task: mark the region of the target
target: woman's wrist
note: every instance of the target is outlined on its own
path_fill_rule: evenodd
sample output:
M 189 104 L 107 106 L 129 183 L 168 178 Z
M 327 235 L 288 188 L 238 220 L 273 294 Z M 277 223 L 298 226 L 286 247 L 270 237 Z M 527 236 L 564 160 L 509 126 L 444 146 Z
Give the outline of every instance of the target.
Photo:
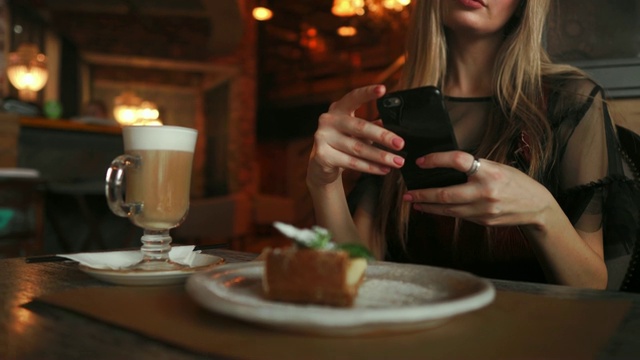
M 330 193 L 337 190 L 343 191 L 342 182 L 342 178 L 343 177 L 339 176 L 335 181 L 327 183 L 321 182 L 309 177 L 308 176 L 306 180 L 307 188 L 312 195 L 316 194 L 320 195 Z
M 559 220 L 566 216 L 563 211 L 551 193 L 545 188 L 544 196 L 540 197 L 540 199 L 544 199 L 540 204 L 537 211 L 530 217 L 526 223 L 520 226 L 524 231 L 525 229 L 532 234 L 537 234 L 539 237 L 549 233 L 555 227 Z
M 335 173 L 328 173 L 324 172 L 319 165 L 310 162 L 307 169 L 307 173 L 306 180 L 307 188 L 311 191 L 317 190 L 320 191 L 331 188 L 335 184 L 342 184 L 342 172 L 336 168 Z

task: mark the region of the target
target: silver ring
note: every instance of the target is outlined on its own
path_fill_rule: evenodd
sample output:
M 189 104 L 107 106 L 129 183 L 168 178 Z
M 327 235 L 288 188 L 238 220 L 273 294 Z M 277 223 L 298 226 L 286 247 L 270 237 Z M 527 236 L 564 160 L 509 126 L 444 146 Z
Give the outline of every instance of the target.
M 480 164 L 480 159 L 476 157 L 475 156 L 472 164 L 467 172 L 465 173 L 467 177 L 469 177 L 473 175 L 479 170 L 481 163 Z

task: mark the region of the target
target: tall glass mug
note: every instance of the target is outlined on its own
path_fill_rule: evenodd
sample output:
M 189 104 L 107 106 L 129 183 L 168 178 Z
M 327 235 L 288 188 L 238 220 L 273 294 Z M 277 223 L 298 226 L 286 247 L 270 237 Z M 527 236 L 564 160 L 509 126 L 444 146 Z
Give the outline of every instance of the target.
M 187 216 L 189 205 L 192 165 L 197 133 L 196 129 L 174 126 L 129 126 L 123 128 L 124 153 L 113 160 L 107 172 L 105 190 L 109 207 L 116 215 L 129 218 L 132 223 L 144 229 L 144 234 L 141 239 L 143 259 L 140 263 L 133 265 L 135 269 L 156 271 L 177 270 L 187 266 L 170 261 L 169 256 L 172 241 L 169 230 L 180 225 Z

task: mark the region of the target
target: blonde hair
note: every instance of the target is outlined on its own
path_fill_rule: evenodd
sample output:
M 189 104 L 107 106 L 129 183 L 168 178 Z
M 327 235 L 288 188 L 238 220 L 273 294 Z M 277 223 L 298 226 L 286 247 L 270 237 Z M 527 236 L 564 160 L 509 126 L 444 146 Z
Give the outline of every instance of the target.
M 505 27 L 505 37 L 496 57 L 493 78 L 493 92 L 498 105 L 498 113 L 491 115 L 476 155 L 506 164 L 513 149 L 514 139 L 519 139 L 523 132 L 535 140 L 529 143 L 531 156 L 528 174 L 538 180 L 551 161 L 552 139 L 553 134 L 543 106 L 544 94 L 542 79 L 548 74 L 571 73 L 581 78 L 584 74 L 571 67 L 552 63 L 543 47 L 543 33 L 550 0 L 521 1 L 518 8 Z M 418 0 L 413 11 L 412 25 L 407 41 L 406 59 L 399 88 L 410 88 L 427 85 L 443 86 L 447 64 L 447 45 L 445 28 L 442 21 L 441 0 Z M 405 188 L 399 172 L 394 171 L 384 179 L 373 228 L 372 249 L 379 257 L 385 253 L 385 237 L 390 233 L 396 236 L 404 248 L 406 241 L 410 207 L 400 199 Z

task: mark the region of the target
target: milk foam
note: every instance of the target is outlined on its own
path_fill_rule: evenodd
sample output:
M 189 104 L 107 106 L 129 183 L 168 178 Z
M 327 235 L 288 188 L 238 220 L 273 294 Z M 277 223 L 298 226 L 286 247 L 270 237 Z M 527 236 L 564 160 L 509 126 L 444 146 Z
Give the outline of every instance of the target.
M 171 126 L 127 126 L 123 128 L 123 138 L 125 151 L 132 150 L 173 150 L 190 152 L 194 152 L 197 135 L 197 130 L 185 127 Z

